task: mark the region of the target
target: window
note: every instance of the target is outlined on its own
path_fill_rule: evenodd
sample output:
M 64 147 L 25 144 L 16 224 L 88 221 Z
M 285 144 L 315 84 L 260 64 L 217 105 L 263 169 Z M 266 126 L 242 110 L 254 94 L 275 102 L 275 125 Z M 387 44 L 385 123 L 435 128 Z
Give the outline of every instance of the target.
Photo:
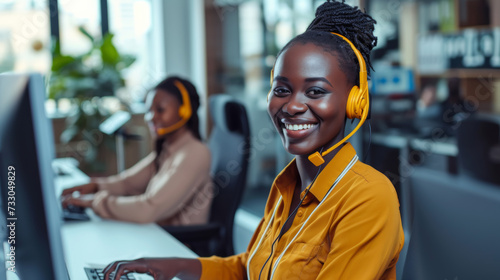
M 152 0 L 108 0 L 109 8 L 109 12 L 110 32 L 115 35 L 113 41 L 120 53 L 132 55 L 136 57 L 136 61 L 127 69 L 123 73 L 126 79 L 127 89 L 119 94 L 121 98 L 134 102 L 142 102 L 146 92 L 158 79 L 159 74 L 155 72 L 153 65 L 158 62 L 154 55 L 152 39 L 153 34 L 152 29 Z
M 100 5 L 99 0 L 73 1 L 72 0 L 58 0 L 59 10 L 59 23 L 60 31 L 61 53 L 69 55 L 80 55 L 88 52 L 91 47 L 91 42 L 77 29 L 80 27 L 84 27 L 89 33 L 91 35 L 97 39 L 102 38 L 101 30 Z
M 48 5 L 46 0 L 4 0 L 0 2 L 0 35 L 0 72 L 13 71 L 25 72 L 30 71 L 41 72 L 43 75 L 49 72 L 51 64 L 50 47 L 50 25 Z

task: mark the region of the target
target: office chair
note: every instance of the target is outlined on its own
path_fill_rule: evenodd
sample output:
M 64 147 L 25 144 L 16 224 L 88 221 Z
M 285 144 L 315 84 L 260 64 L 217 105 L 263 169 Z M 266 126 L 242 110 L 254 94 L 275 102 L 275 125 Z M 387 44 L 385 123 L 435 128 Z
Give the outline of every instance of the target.
M 221 94 L 211 97 L 209 101 L 210 111 L 214 126 L 208 141 L 212 159 L 211 164 L 211 173 L 214 184 L 214 195 L 208 224 L 188 226 L 168 226 L 163 228 L 177 239 L 187 245 L 200 256 L 209 256 L 213 255 L 224 256 L 234 255 L 233 240 L 233 229 L 234 217 L 241 200 L 245 186 L 248 163 L 250 152 L 250 130 L 245 107 L 230 96 Z
M 500 149 L 500 127 L 499 123 L 488 119 L 476 117 L 472 117 L 463 121 L 459 127 L 457 133 L 457 140 L 459 153 L 457 157 L 459 172 L 483 181 L 492 183 L 500 186 L 500 160 L 495 154 L 495 149 Z
M 409 179 L 410 183 L 410 206 L 413 218 L 412 226 L 409 230 L 405 230 L 405 246 L 400 255 L 400 260 L 397 265 L 398 279 L 402 280 L 439 279 L 457 280 L 468 279 L 500 279 L 500 218 L 500 189 L 494 185 L 465 176 L 458 176 L 433 170 L 415 166 Z

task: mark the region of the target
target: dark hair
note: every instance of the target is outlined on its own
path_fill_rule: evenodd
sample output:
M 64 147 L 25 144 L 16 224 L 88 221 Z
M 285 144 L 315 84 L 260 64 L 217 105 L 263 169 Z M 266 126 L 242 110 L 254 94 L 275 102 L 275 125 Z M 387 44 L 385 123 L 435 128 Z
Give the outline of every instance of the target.
M 152 90 L 162 90 L 174 95 L 179 101 L 182 105 L 182 96 L 179 90 L 175 85 L 175 81 L 178 81 L 182 83 L 186 89 L 188 93 L 191 105 L 192 111 L 192 115 L 186 124 L 187 127 L 197 139 L 201 140 L 199 129 L 199 118 L 197 114 L 197 111 L 200 105 L 200 99 L 196 89 L 194 85 L 189 81 L 176 76 L 170 76 L 165 79 L 156 85 Z M 155 148 L 157 156 L 155 162 L 157 170 L 159 169 L 158 158 L 162 150 L 163 144 L 165 140 L 164 136 L 156 139 Z
M 372 68 L 370 57 L 370 52 L 377 43 L 377 38 L 373 35 L 375 20 L 367 14 L 362 12 L 358 7 L 353 7 L 341 2 L 328 0 L 317 8 L 314 20 L 310 24 L 305 32 L 297 36 L 284 46 L 277 57 L 288 48 L 298 43 L 306 44 L 311 43 L 323 48 L 328 52 L 333 52 L 337 53 L 341 69 L 345 73 L 348 78 L 350 83 L 359 85 L 359 62 L 351 47 L 345 40 L 338 36 L 332 34 L 329 32 L 335 32 L 349 39 L 360 52 L 365 60 L 368 74 Z

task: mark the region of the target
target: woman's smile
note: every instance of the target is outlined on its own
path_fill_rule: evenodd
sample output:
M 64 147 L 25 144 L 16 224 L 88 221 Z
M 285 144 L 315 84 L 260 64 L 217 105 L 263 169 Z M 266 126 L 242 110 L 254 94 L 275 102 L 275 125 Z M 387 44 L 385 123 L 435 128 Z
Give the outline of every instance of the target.
M 309 120 L 299 119 L 281 118 L 279 122 L 282 128 L 282 132 L 286 138 L 291 138 L 297 140 L 308 137 L 317 129 L 319 125 L 317 121 L 313 121 Z

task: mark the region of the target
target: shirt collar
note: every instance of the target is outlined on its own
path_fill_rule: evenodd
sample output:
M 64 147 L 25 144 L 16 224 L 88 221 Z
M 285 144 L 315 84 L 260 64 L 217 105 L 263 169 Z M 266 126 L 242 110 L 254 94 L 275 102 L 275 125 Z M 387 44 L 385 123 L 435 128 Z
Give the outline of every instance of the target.
M 356 154 L 356 152 L 349 142 L 342 147 L 334 157 L 323 169 L 320 173 L 311 187 L 310 192 L 320 201 L 321 201 L 334 183 L 337 178 L 342 172 Z M 284 198 L 289 195 L 291 189 L 293 190 L 298 179 L 298 171 L 296 165 L 295 159 L 293 159 L 276 178 L 274 183 L 281 194 Z
M 323 199 L 335 181 L 347 166 L 356 154 L 355 150 L 348 141 L 334 157 L 324 168 L 320 173 L 310 189 L 310 192 L 320 201 Z
M 274 184 L 278 190 L 285 201 L 288 197 L 290 200 L 295 186 L 298 179 L 298 170 L 297 170 L 295 158 L 277 175 Z

